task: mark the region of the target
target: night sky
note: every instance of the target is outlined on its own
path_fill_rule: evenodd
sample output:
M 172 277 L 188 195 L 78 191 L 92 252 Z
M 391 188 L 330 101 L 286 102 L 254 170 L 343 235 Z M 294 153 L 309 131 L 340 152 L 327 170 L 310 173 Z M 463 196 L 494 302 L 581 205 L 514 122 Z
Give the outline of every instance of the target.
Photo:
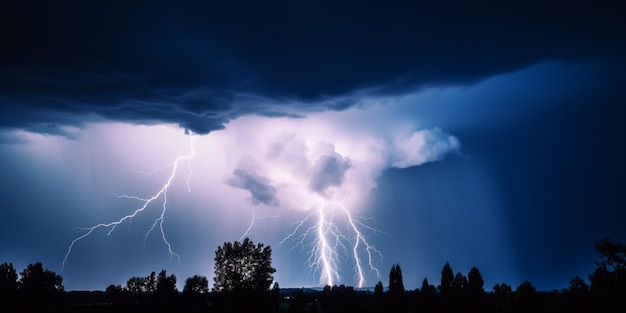
M 0 12 L 0 262 L 12 262 L 18 272 L 36 261 L 63 276 L 66 290 L 97 290 L 163 269 L 177 276 L 180 291 L 186 278 L 198 274 L 213 278 L 213 259 L 218 245 L 246 237 L 271 246 L 276 281 L 283 287 L 314 287 L 335 284 L 374 286 L 379 279 L 386 286 L 391 265 L 400 263 L 406 289 L 418 288 L 425 277 L 437 286 L 445 262 L 466 275 L 472 266 L 478 266 L 488 291 L 496 282 L 516 286 L 527 279 L 540 290 L 562 289 L 577 275 L 587 279 L 599 257 L 592 244 L 606 237 L 626 243 L 626 153 L 623 146 L 626 142 L 626 12 L 618 1 L 550 1 L 509 3 L 393 1 L 376 2 L 298 1 L 247 2 L 239 1 L 1 1 Z

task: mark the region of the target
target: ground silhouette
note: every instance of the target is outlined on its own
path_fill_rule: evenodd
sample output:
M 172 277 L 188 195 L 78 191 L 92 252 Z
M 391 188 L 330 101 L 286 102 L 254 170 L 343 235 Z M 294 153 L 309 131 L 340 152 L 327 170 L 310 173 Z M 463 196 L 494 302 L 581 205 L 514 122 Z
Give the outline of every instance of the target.
M 424 278 L 421 287 L 414 290 L 405 290 L 400 264 L 394 264 L 390 270 L 387 291 L 380 280 L 373 289 L 356 289 L 351 286 L 326 286 L 321 289 L 291 288 L 281 289 L 276 281 L 271 288 L 267 283 L 267 276 L 261 275 L 261 283 L 225 290 L 209 290 L 207 277 L 197 275 L 187 278 L 182 293 L 176 289 L 176 276 L 170 275 L 163 269 L 158 275 L 155 271 L 144 277 L 131 277 L 124 286 L 111 284 L 103 291 L 64 291 L 62 277 L 46 268 L 39 262 L 29 265 L 18 274 L 12 263 L 0 263 L 0 307 L 1 311 L 94 312 L 155 312 L 272 312 L 298 313 L 371 312 L 440 312 L 444 311 L 475 312 L 626 312 L 626 246 L 604 239 L 594 244 L 599 256 L 594 272 L 588 275 L 588 281 L 578 276 L 572 278 L 569 285 L 560 290 L 538 291 L 530 281 L 525 281 L 515 288 L 505 283 L 498 283 L 489 290 L 485 290 L 484 281 L 478 268 L 473 267 L 466 275 L 460 272 L 455 273 L 448 262 L 443 267 L 439 286 L 430 285 L 428 278 Z M 240 249 L 252 254 L 266 252 L 263 258 L 270 261 L 263 264 L 266 270 L 271 269 L 271 249 L 260 244 L 256 246 L 248 241 L 249 249 Z M 244 266 L 246 273 L 254 273 L 254 267 Z M 237 243 L 231 245 L 225 244 L 221 249 L 225 247 L 243 246 Z

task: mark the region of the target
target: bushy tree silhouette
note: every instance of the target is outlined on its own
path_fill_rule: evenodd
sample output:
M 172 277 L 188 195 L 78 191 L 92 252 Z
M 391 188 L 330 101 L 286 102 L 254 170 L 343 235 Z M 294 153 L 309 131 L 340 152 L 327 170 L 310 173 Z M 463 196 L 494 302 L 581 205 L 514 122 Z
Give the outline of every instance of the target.
M 620 243 L 613 243 L 610 238 L 605 238 L 594 244 L 595 248 L 600 255 L 600 261 L 596 262 L 596 266 L 606 268 L 611 271 L 620 272 L 626 269 L 626 246 Z
M 578 276 L 574 276 L 570 281 L 567 291 L 576 294 L 583 294 L 588 292 L 589 290 L 589 286 L 583 279 Z
M 110 284 L 105 290 L 105 300 L 111 304 L 115 309 L 120 308 L 125 309 L 133 305 L 133 296 L 128 290 L 119 285 Z
M 52 271 L 44 268 L 41 262 L 36 262 L 38 263 L 28 265 L 20 274 L 19 287 L 19 293 L 22 298 L 24 304 L 28 306 L 58 306 L 59 299 L 64 290 L 63 282 L 63 278 L 59 275 Z
M 163 269 L 157 276 L 156 287 L 152 299 L 153 303 L 160 307 L 173 307 L 177 303 L 178 297 L 178 291 L 176 287 L 177 277 L 173 274 L 168 276 L 166 270 Z
M 182 296 L 183 302 L 186 306 L 199 307 L 204 306 L 208 299 L 207 297 L 209 292 L 208 281 L 207 277 L 199 275 L 195 275 L 186 279 L 184 287 Z
M 493 306 L 496 312 L 508 312 L 512 304 L 512 287 L 505 283 L 500 284 L 493 285 Z
M 142 277 L 136 276 L 132 277 L 127 280 L 125 290 L 130 295 L 131 301 L 140 306 L 149 303 L 157 287 L 157 283 L 156 272 L 152 271 L 149 276 Z
M 184 285 L 183 292 L 194 293 L 208 293 L 208 279 L 204 276 L 198 275 L 194 275 L 194 276 L 187 278 Z
M 520 312 L 536 312 L 539 308 L 539 299 L 536 288 L 534 285 L 527 280 L 523 282 L 516 288 L 514 296 L 514 305 L 515 311 Z
M 143 277 L 132 277 L 127 280 L 126 284 L 126 288 L 131 294 L 138 295 L 146 292 L 145 287 L 145 282 Z
M 143 277 L 132 277 L 128 279 L 126 285 L 126 289 L 133 294 L 137 295 L 146 294 L 151 295 L 156 289 L 156 272 L 153 271 L 149 276 Z
M 215 273 L 213 290 L 218 308 L 222 310 L 245 311 L 269 311 L 272 307 L 272 303 L 269 288 L 273 281 L 273 274 L 276 270 L 271 265 L 271 248 L 260 243 L 256 245 L 246 237 L 243 242 L 235 241 L 234 243 L 226 242 L 215 251 Z
M 233 243 L 226 242 L 215 251 L 215 273 L 213 291 L 218 292 L 240 290 L 258 290 L 267 291 L 273 281 L 273 274 L 276 270 L 271 265 L 271 250 L 270 246 L 265 247 L 260 243 L 257 245 L 247 238 L 242 242 L 237 241 Z
M 18 275 L 12 263 L 3 262 L 5 263 L 0 264 L 0 307 L 12 307 L 13 304 L 16 303 L 18 290 Z
M 589 305 L 590 299 L 589 285 L 579 276 L 576 276 L 571 279 L 569 284 L 567 288 L 562 290 L 563 300 L 563 305 L 564 311 L 580 311 L 587 312 L 592 311 L 592 307 Z
M 596 262 L 596 268 L 594 272 L 589 275 L 590 286 L 590 290 L 593 301 L 598 304 L 597 309 L 609 312 L 626 312 L 626 281 L 626 246 L 620 243 L 614 243 L 610 238 L 605 238 L 593 245 L 600 256 L 600 260 Z

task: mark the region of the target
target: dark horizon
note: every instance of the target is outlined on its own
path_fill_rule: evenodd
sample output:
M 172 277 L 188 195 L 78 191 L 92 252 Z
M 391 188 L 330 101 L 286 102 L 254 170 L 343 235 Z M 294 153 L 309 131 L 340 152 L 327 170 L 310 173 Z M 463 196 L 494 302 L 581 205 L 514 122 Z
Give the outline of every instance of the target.
M 593 262 L 596 269 L 601 268 L 601 264 L 608 264 L 613 269 L 620 266 L 618 263 L 607 263 L 607 256 L 611 253 L 624 254 L 626 250 L 622 251 L 624 246 L 621 242 L 615 242 L 610 238 L 604 238 L 594 243 L 594 248 L 597 254 L 597 259 Z M 388 292 L 391 280 L 382 279 L 372 286 L 364 286 L 360 287 L 344 284 L 340 284 L 321 286 L 284 286 L 274 279 L 271 285 L 273 290 L 275 284 L 280 285 L 280 290 L 290 290 L 294 291 L 299 290 L 322 291 L 326 288 L 331 287 L 344 287 L 352 288 L 356 291 L 374 291 L 377 284 L 382 283 L 383 291 Z M 525 279 L 520 285 L 527 282 L 531 284 L 535 287 L 537 292 L 543 292 L 547 293 L 554 292 L 562 292 L 572 287 L 572 280 L 579 278 L 586 283 L 590 282 L 595 271 L 584 276 L 576 275 L 572 275 L 568 281 L 568 283 L 560 288 L 544 289 L 537 288 L 532 281 Z M 491 278 L 486 281 L 499 281 L 491 286 L 484 285 L 484 291 L 487 293 L 493 293 L 496 286 L 505 284 L 510 286 L 514 291 L 517 286 L 513 285 L 508 282 Z M 182 295 L 184 285 L 188 277 L 178 277 L 173 273 L 169 272 L 170 275 L 174 275 L 177 280 L 175 287 Z M 64 292 L 105 292 L 107 288 L 117 284 L 112 283 L 101 289 L 79 290 L 65 289 Z M 607 242 L 621 250 L 612 250 L 608 249 L 600 250 L 598 245 L 602 242 Z M 441 277 L 435 279 L 424 277 L 430 284 L 435 286 L 439 290 Z M 465 277 L 469 276 L 469 273 L 464 273 L 455 269 L 448 261 L 442 267 L 443 269 L 446 265 L 450 265 L 453 274 L 461 273 Z M 418 291 L 424 287 L 421 280 L 419 288 L 405 288 L 407 292 Z M 22 270 L 15 268 L 18 274 L 18 280 L 22 279 Z M 412 286 L 410 279 L 405 279 L 403 285 L 407 283 Z M 156 273 L 163 271 L 167 272 L 167 269 L 149 271 Z M 2 263 L 13 265 L 10 261 L 3 260 Z M 208 285 L 210 291 L 213 285 L 212 280 Z M 46 265 L 42 263 L 44 270 L 50 270 Z M 127 278 L 145 277 L 140 275 Z M 207 277 L 199 272 L 197 275 Z M 124 288 L 126 284 L 118 284 Z M 610 259 L 614 262 L 619 259 Z M 28 264 L 31 265 L 42 262 Z M 485 277 L 480 278 L 485 280 Z
M 413 290 L 405 288 L 402 267 L 396 263 L 390 268 L 387 288 L 379 281 L 374 288 L 358 288 L 342 285 L 326 286 L 322 288 L 286 288 L 278 286 L 273 277 L 276 270 L 272 265 L 271 248 L 246 238 L 243 242 L 225 243 L 215 251 L 216 259 L 214 284 L 211 288 L 206 277 L 197 275 L 186 279 L 182 292 L 176 287 L 177 277 L 162 270 L 143 277 L 131 277 L 124 286 L 110 284 L 105 291 L 72 291 L 64 290 L 61 276 L 45 268 L 41 263 L 31 264 L 18 277 L 15 268 L 7 262 L 0 264 L 0 295 L 8 300 L 2 304 L 11 308 L 73 310 L 79 309 L 83 312 L 94 310 L 100 312 L 124 309 L 146 309 L 223 312 L 237 311 L 272 312 L 345 312 L 422 312 L 460 310 L 468 310 L 478 312 L 516 312 L 520 311 L 581 312 L 621 312 L 626 307 L 623 298 L 626 287 L 624 276 L 626 269 L 626 245 L 605 238 L 595 243 L 594 247 L 598 254 L 595 270 L 588 277 L 589 283 L 579 276 L 573 277 L 566 288 L 544 291 L 539 290 L 527 280 L 516 287 L 503 283 L 494 285 L 491 291 L 485 287 L 485 282 L 479 269 L 474 267 L 465 275 L 460 272 L 455 273 L 449 262 L 443 266 L 438 286 L 424 278 L 421 288 Z

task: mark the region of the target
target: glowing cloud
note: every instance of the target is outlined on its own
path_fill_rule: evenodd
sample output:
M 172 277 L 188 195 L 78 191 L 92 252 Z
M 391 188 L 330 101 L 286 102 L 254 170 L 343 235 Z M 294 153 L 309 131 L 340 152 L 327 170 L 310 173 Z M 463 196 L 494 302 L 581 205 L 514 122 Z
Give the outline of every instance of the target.
M 460 148 L 460 142 L 456 137 L 445 133 L 439 128 L 421 130 L 414 132 L 410 137 L 397 139 L 394 143 L 394 153 L 391 165 L 398 168 L 404 168 L 412 166 L 417 166 L 427 162 L 436 161 L 440 160 L 447 154 L 451 152 L 458 152 Z
M 158 170 L 169 170 L 171 174 L 158 190 L 148 197 L 129 195 L 119 196 L 143 202 L 136 210 L 114 221 L 83 228 L 85 232 L 72 241 L 63 260 L 64 266 L 75 245 L 98 229 L 107 229 L 109 235 L 121 223 L 129 221 L 143 211 L 151 208 L 156 201 L 160 201 L 161 212 L 146 233 L 146 238 L 158 225 L 162 240 L 171 256 L 179 257 L 168 240 L 163 224 L 168 206 L 168 191 L 175 176 L 180 174 L 180 163 L 185 161 L 190 175 L 193 167 L 202 165 L 203 161 L 210 163 L 210 176 L 221 182 L 222 186 L 240 193 L 221 192 L 216 189 L 202 191 L 218 198 L 241 196 L 241 191 L 249 192 L 248 199 L 253 206 L 252 214 L 248 211 L 235 211 L 237 207 L 215 207 L 207 210 L 230 210 L 250 221 L 241 239 L 252 235 L 254 227 L 264 227 L 256 222 L 268 217 L 282 218 L 281 210 L 292 211 L 287 216 L 301 216 L 287 233 L 283 234 L 279 247 L 290 245 L 290 249 L 300 247 L 309 252 L 308 265 L 313 272 L 319 274 L 320 283 L 332 285 L 346 278 L 341 273 L 346 263 L 352 264 L 357 287 L 366 284 L 366 272 L 380 276 L 376 263 L 382 259 L 382 252 L 370 243 L 369 236 L 384 233 L 365 222 L 372 222 L 358 213 L 365 203 L 377 177 L 387 168 L 413 166 L 442 159 L 446 154 L 460 151 L 459 140 L 437 128 L 417 130 L 405 135 L 391 135 L 383 129 L 372 129 L 368 131 L 354 131 L 349 123 L 328 123 L 324 114 L 313 114 L 304 119 L 274 118 L 251 116 L 238 118 L 226 124 L 224 129 L 201 137 L 191 136 L 191 152 L 182 153 L 167 167 Z M 205 138 L 225 157 L 219 157 L 214 153 L 208 158 L 195 151 L 207 143 Z M 257 212 L 261 207 L 273 210 L 271 214 L 257 216 Z M 352 112 L 334 112 L 346 120 Z

